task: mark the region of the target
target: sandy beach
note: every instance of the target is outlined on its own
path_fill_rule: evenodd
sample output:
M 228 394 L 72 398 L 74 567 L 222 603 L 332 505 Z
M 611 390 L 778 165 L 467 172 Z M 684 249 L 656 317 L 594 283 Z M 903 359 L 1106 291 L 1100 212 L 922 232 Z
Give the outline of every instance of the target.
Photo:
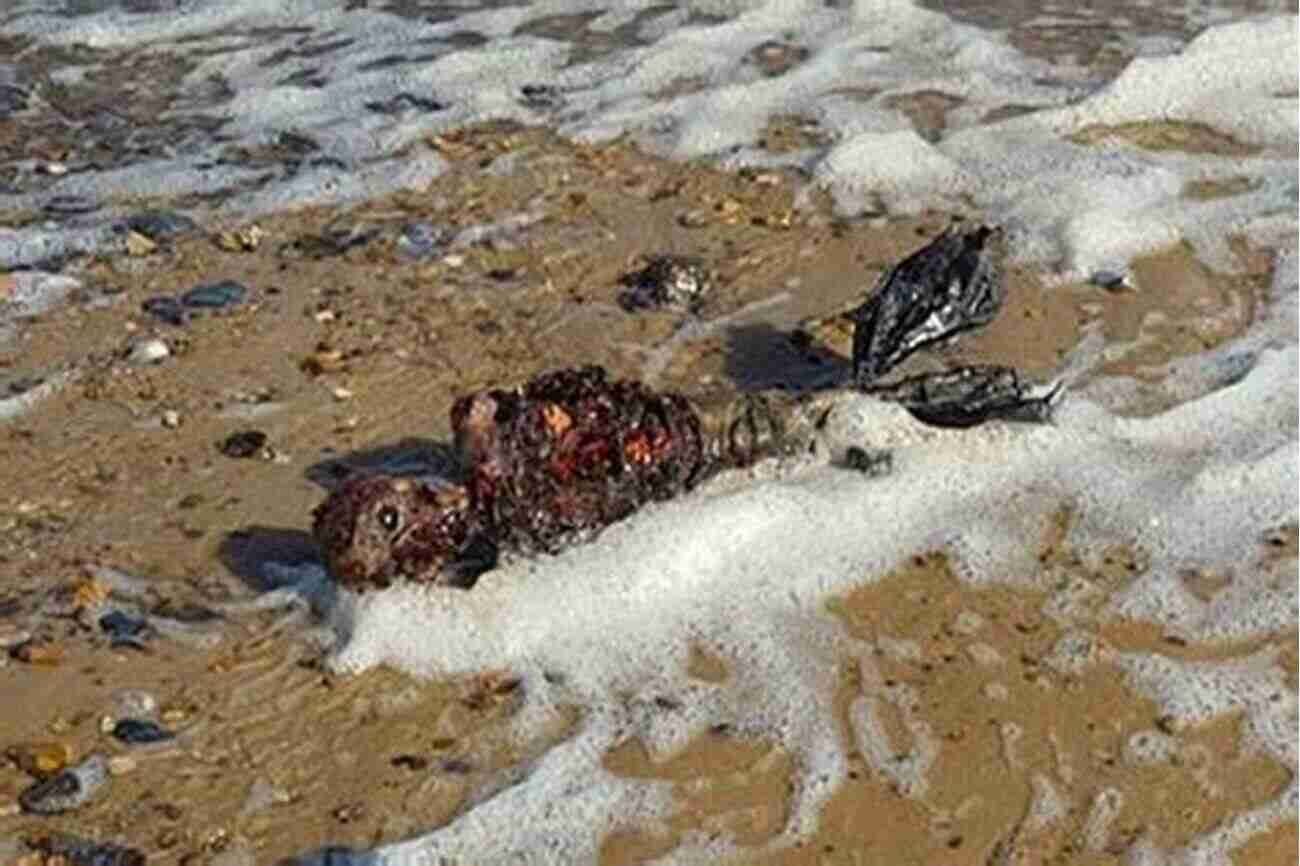
M 850 330 L 840 314 L 860 301 L 883 269 L 945 227 L 953 213 L 838 219 L 827 200 L 796 208 L 797 171 L 728 172 L 651 157 L 630 144 L 577 145 L 542 129 L 492 123 L 441 135 L 431 143 L 453 166 L 425 191 L 199 229 L 191 235 L 81 259 L 64 272 L 81 283 L 68 305 L 24 321 L 20 339 L 0 352 L 0 372 L 72 381 L 0 431 L 0 636 L 15 652 L 1 668 L 0 740 L 12 758 L 0 770 L 0 860 L 51 864 L 17 844 L 60 830 L 131 846 L 156 863 L 267 864 L 328 845 L 375 846 L 441 825 L 574 731 L 587 709 L 576 704 L 522 742 L 507 724 L 530 686 L 505 671 L 429 682 L 386 669 L 351 677 L 328 673 L 300 627 L 279 627 L 277 610 L 222 620 L 210 648 L 158 637 L 141 648 L 110 646 L 94 617 L 110 591 L 92 568 L 106 565 L 149 578 L 152 609 L 200 621 L 219 602 L 259 589 L 259 562 L 313 558 L 309 512 L 351 468 L 440 455 L 448 442 L 447 410 L 456 395 L 560 366 L 596 362 L 621 375 L 643 375 L 649 357 L 661 358 L 658 386 L 682 389 L 801 386 L 846 368 Z M 1076 549 L 1064 541 L 1073 515 L 1064 506 L 1040 541 L 1037 573 L 1008 575 L 1005 585 L 975 586 L 956 577 L 942 551 L 916 556 L 824 606 L 851 634 L 874 642 L 873 657 L 840 661 L 838 703 L 851 772 L 821 812 L 816 834 L 783 852 L 746 855 L 785 826 L 793 759 L 780 745 L 715 727 L 663 762 L 630 737 L 602 758 L 614 775 L 671 781 L 676 813 L 658 830 L 617 828 L 598 842 L 603 866 L 644 862 L 669 852 L 685 838 L 734 837 L 740 864 L 1124 864 L 1134 839 L 1175 847 L 1278 794 L 1294 771 L 1246 744 L 1233 714 L 1190 729 L 1173 724 L 1110 663 L 1074 668 L 1054 651 L 1064 634 L 1044 589 L 1075 583 L 1099 619 L 1090 648 L 1210 661 L 1276 659 L 1291 693 L 1297 688 L 1295 627 L 1242 643 L 1189 643 L 1145 622 L 1100 617 L 1109 600 L 1147 567 L 1141 548 Z M 1090 328 L 1118 347 L 1104 372 L 1131 376 L 1238 336 L 1251 324 L 1271 275 L 1272 254 L 1236 239 L 1248 271 L 1218 274 L 1180 244 L 1134 261 L 1142 292 L 1082 283 L 1048 291 L 1034 269 L 1010 267 L 1005 308 L 994 325 L 904 369 L 991 360 L 1046 380 Z M 679 311 L 627 313 L 615 304 L 620 278 L 645 255 L 697 255 L 717 276 L 700 319 L 717 325 L 681 340 Z M 20 815 L 16 797 L 42 773 L 95 751 L 118 757 L 105 791 L 72 814 Z M 246 301 L 172 326 L 142 309 L 142 301 L 220 279 L 248 287 Z M 455 227 L 494 226 L 483 241 L 419 260 L 403 255 L 391 227 L 416 219 Z M 106 732 L 132 698 L 127 689 L 147 692 L 176 741 L 145 747 L 125 747 Z M 1232 855 L 1240 866 L 1295 862 L 1295 821 L 1252 839 Z M 1272 527 L 1258 539 L 1255 566 L 1294 576 L 1295 523 Z M 702 645 L 691 650 L 689 677 L 716 684 L 730 677 L 728 662 Z M 250 429 L 266 434 L 258 453 L 240 460 L 221 453 L 227 436 Z M 896 755 L 863 754 L 853 734 L 867 714 Z M 1230 574 L 1186 573 L 1187 588 L 1208 598 L 1233 581 Z M 135 347 L 161 339 L 167 357 L 142 362 Z M 321 241 L 375 230 L 351 246 Z M 58 756 L 41 771 L 34 754 Z

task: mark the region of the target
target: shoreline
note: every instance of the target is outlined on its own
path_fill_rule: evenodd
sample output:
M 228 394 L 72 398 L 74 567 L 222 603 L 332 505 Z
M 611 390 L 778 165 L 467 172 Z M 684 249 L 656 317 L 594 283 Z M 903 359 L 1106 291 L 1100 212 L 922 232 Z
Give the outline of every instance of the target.
M 50 637 L 64 655 L 48 668 L 11 659 L 0 671 L 22 711 L 0 718 L 0 744 L 68 742 L 79 756 L 96 749 L 134 756 L 138 767 L 111 780 L 108 795 L 62 818 L 14 816 L 11 804 L 32 778 L 12 765 L 0 771 L 0 841 L 59 829 L 124 841 L 169 862 L 212 862 L 241 847 L 259 863 L 334 843 L 369 847 L 436 826 L 501 770 L 562 740 L 582 718 L 581 706 L 521 746 L 510 738 L 519 695 L 493 679 L 424 683 L 384 670 L 346 679 L 322 672 L 298 633 L 266 634 L 274 615 L 253 618 L 210 652 L 159 639 L 148 652 L 113 648 L 77 611 L 88 563 L 145 575 L 164 609 L 264 590 L 252 565 L 271 553 L 286 560 L 312 557 L 308 516 L 342 466 L 437 458 L 452 397 L 472 388 L 521 380 L 545 367 L 602 362 L 616 375 L 639 375 L 656 362 L 662 388 L 793 386 L 847 364 L 840 312 L 854 305 L 884 267 L 927 241 L 951 215 L 839 220 L 826 200 L 797 211 L 795 176 L 784 172 L 733 173 L 651 157 L 622 142 L 591 148 L 540 130 L 485 125 L 446 137 L 452 168 L 421 193 L 404 192 L 355 206 L 300 211 L 255 221 L 264 235 L 247 250 L 235 225 L 90 259 L 64 271 L 82 283 L 68 303 L 23 322 L 17 340 L 0 346 L 0 372 L 16 380 L 74 368 L 78 376 L 2 428 L 0 556 L 12 574 L 2 598 L 17 605 L 0 623 Z M 1181 844 L 1228 813 L 1274 795 L 1287 768 L 1241 750 L 1232 718 L 1172 736 L 1180 763 L 1120 760 L 1131 737 L 1159 725 L 1150 700 L 1138 700 L 1112 666 L 1073 679 L 1040 663 L 1060 631 L 1035 613 L 1043 598 L 1021 587 L 970 588 L 930 556 L 837 601 L 835 615 L 882 647 L 878 674 L 925 694 L 930 727 L 942 741 L 937 776 L 952 793 L 923 807 L 858 754 L 857 777 L 826 806 L 820 834 L 803 847 L 743 863 L 847 863 L 864 814 L 879 822 L 878 854 L 979 864 L 1034 842 L 1081 862 L 1120 862 L 1108 845 L 1152 826 L 1157 845 Z M 1142 374 L 1240 335 L 1262 309 L 1274 263 L 1266 251 L 1249 252 L 1242 275 L 1216 274 L 1181 246 L 1136 261 L 1137 292 L 1048 283 L 1041 274 L 1011 266 L 1006 307 L 991 327 L 899 369 L 986 360 L 1050 378 L 1087 334 L 1101 331 L 1109 375 Z M 672 778 L 680 815 L 663 835 L 616 834 L 600 845 L 602 864 L 637 862 L 693 828 L 762 842 L 780 829 L 790 759 L 772 744 L 707 733 L 665 764 L 648 759 L 631 739 L 604 760 L 611 773 Z M 647 254 L 699 255 L 718 276 L 699 318 L 727 324 L 675 344 L 677 312 L 628 314 L 617 307 L 618 278 Z M 98 725 L 125 687 L 156 693 L 160 720 L 190 732 L 176 750 L 142 754 L 110 743 Z M 1121 622 L 1102 636 L 1117 649 L 1233 657 L 1275 650 L 1289 690 L 1297 689 L 1293 630 L 1243 647 L 1181 647 Z M 247 286 L 248 297 L 173 326 L 142 309 L 142 302 L 225 279 Z M 401 225 L 484 227 L 480 240 L 413 259 L 399 245 Z M 1049 537 L 1039 560 L 1098 586 L 1098 608 L 1124 581 L 1087 565 L 1114 553 L 1067 551 Z M 1128 713 L 1096 743 L 1079 718 L 1059 719 L 1058 692 L 1079 706 L 1124 703 Z M 1025 831 L 1024 804 L 1042 792 L 1041 775 L 1068 804 L 1065 821 Z M 1237 864 L 1266 864 L 1295 847 L 1294 824 L 1286 822 L 1236 855 Z M 879 723 L 904 750 L 919 729 L 886 689 Z M 233 433 L 263 431 L 267 443 L 250 458 L 229 458 L 220 447 Z M 1209 811 L 1178 798 L 1214 782 L 1217 770 L 1232 778 Z M 1093 794 L 1111 788 L 1125 793 L 1118 813 L 1092 819 Z M 998 708 L 999 726 L 960 722 L 970 702 Z M 727 664 L 700 650 L 697 678 L 723 683 Z M 1296 559 L 1293 524 L 1260 552 Z M 168 353 L 155 362 L 130 359 L 141 344 L 160 339 Z M 1006 723 L 1021 728 L 1019 763 L 1006 758 Z M 975 611 L 985 628 L 949 634 L 963 611 Z M 62 592 L 73 616 L 35 614 Z M 338 252 L 323 240 L 363 236 L 373 226 L 376 235 Z M 846 695 L 862 690 L 862 671 L 844 669 Z M 975 692 L 1002 680 L 1007 694 Z

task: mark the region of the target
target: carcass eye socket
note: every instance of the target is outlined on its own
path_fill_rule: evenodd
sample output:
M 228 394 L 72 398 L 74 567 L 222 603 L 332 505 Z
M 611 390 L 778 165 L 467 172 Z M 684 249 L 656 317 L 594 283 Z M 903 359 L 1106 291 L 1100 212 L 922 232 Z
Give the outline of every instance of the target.
M 399 513 L 397 509 L 391 506 L 384 506 L 378 513 L 378 519 L 380 524 L 386 531 L 393 532 L 397 531 L 401 522 Z

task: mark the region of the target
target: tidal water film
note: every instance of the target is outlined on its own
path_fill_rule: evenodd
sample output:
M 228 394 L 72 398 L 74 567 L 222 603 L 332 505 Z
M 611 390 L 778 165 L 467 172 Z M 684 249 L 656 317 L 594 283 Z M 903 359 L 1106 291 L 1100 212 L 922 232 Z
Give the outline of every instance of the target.
M 1298 231 L 1297 9 L 1282 0 L 934 2 L 899 0 L 291 0 L 8 0 L 0 9 L 0 864 L 67 864 L 599 864 L 1272 866 L 1297 859 Z

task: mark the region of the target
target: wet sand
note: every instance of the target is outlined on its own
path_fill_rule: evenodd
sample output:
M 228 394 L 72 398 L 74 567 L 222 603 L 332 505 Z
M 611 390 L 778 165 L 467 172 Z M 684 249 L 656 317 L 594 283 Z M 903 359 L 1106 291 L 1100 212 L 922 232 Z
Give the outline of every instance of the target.
M 30 637 L 58 648 L 50 665 L 9 659 L 0 670 L 7 711 L 0 717 L 0 748 L 62 743 L 77 757 L 96 751 L 135 758 L 96 801 L 56 818 L 19 815 L 16 798 L 34 779 L 16 760 L 0 767 L 0 839 L 34 839 L 57 829 L 134 846 L 158 863 L 266 863 L 326 845 L 372 846 L 439 825 L 582 722 L 581 705 L 530 743 L 510 739 L 508 721 L 526 686 L 502 671 L 459 682 L 421 682 L 385 670 L 345 679 L 321 671 L 318 652 L 296 630 L 274 630 L 275 613 L 233 621 L 212 650 L 156 639 L 146 651 L 110 648 L 85 610 L 100 593 L 86 567 L 105 564 L 150 578 L 160 610 L 245 596 L 257 589 L 260 562 L 311 558 L 310 511 L 348 469 L 412 455 L 435 460 L 448 439 L 447 409 L 457 393 L 585 362 L 685 390 L 807 385 L 845 372 L 850 331 L 840 314 L 858 303 L 884 268 L 943 228 L 953 214 L 839 220 L 795 172 L 724 172 L 652 158 L 621 142 L 588 148 L 541 131 L 488 124 L 435 140 L 454 167 L 422 193 L 403 193 L 354 208 L 302 211 L 257 221 L 262 236 L 252 250 L 221 236 L 250 226 L 204 226 L 198 235 L 75 262 L 65 272 L 84 282 L 71 304 L 23 323 L 21 339 L 0 348 L 0 385 L 70 374 L 70 384 L 0 429 L 0 638 L 10 647 Z M 1143 567 L 1141 551 L 1071 551 L 1048 530 L 1035 574 L 1009 576 L 1009 586 L 967 587 L 936 552 L 827 605 L 850 631 L 876 645 L 871 665 L 843 660 L 843 715 L 871 713 L 905 761 L 931 754 L 927 789 L 908 787 L 879 757 L 853 752 L 854 775 L 825 808 L 817 835 L 794 850 L 738 858 L 744 863 L 1117 863 L 1133 838 L 1173 846 L 1276 794 L 1293 772 L 1242 746 L 1235 717 L 1172 733 L 1168 761 L 1136 764 L 1122 755 L 1131 735 L 1161 729 L 1155 709 L 1107 662 L 1064 673 L 1044 660 L 1062 630 L 1043 610 L 1054 580 L 1085 581 L 1097 610 Z M 1102 373 L 1152 378 L 1162 363 L 1238 336 L 1257 313 L 1272 266 L 1269 252 L 1241 247 L 1247 273 L 1219 275 L 1178 246 L 1134 262 L 1135 288 L 1059 285 L 1044 275 L 1012 266 L 1005 309 L 989 329 L 908 361 L 899 373 L 977 361 L 1012 364 L 1044 381 L 1089 329 L 1100 328 L 1109 345 Z M 603 840 L 602 864 L 634 863 L 667 852 L 686 832 L 727 833 L 757 847 L 783 827 L 792 759 L 779 749 L 718 730 L 661 764 L 630 740 L 606 756 L 612 772 L 673 781 L 681 811 L 660 833 L 626 827 Z M 679 331 L 679 311 L 630 314 L 617 307 L 618 280 L 646 254 L 699 255 L 716 275 L 699 318 L 714 325 Z M 1186 646 L 1141 623 L 1106 622 L 1097 638 L 1111 648 L 1222 659 L 1275 648 L 1296 688 L 1295 630 L 1242 646 Z M 156 695 L 161 721 L 184 733 L 172 746 L 127 749 L 102 732 L 117 693 L 129 687 Z M 140 310 L 143 299 L 227 278 L 251 288 L 249 302 L 171 326 Z M 411 219 L 452 226 L 502 225 L 518 217 L 516 227 L 423 261 L 405 258 L 387 229 Z M 1295 862 L 1294 822 L 1252 841 L 1234 856 L 1241 865 Z M 252 428 L 268 436 L 261 454 L 234 460 L 217 447 L 230 434 Z M 329 229 L 384 228 L 376 238 L 340 252 L 317 240 Z M 1295 527 L 1274 527 L 1259 556 L 1296 559 Z M 151 366 L 127 358 L 136 340 L 163 339 L 172 354 Z M 698 647 L 691 672 L 704 679 L 727 677 L 727 662 Z M 1055 798 L 1061 820 L 1035 824 L 1030 804 Z M 1189 576 L 1197 592 L 1215 593 L 1231 576 Z

